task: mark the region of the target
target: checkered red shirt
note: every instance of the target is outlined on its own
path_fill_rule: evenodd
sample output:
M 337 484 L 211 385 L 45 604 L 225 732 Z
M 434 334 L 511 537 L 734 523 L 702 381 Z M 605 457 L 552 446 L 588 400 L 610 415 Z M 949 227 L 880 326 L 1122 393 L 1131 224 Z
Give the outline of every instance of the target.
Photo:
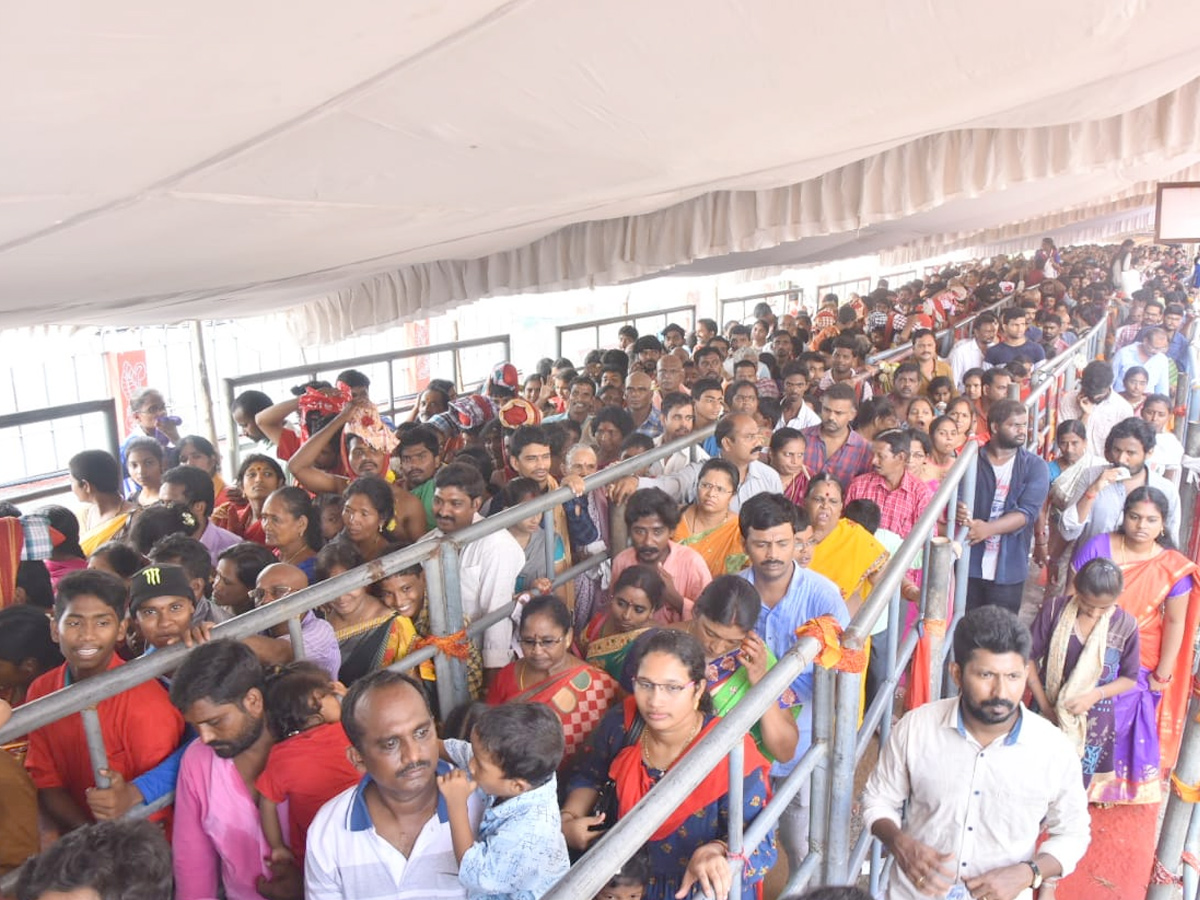
M 855 477 L 871 470 L 871 444 L 855 431 L 850 431 L 847 441 L 832 456 L 828 456 L 824 442 L 821 437 L 821 425 L 808 427 L 801 432 L 806 440 L 804 463 L 812 476 L 824 471 L 830 471 L 841 484 L 843 491 L 847 489 Z
M 845 496 L 845 503 L 857 499 L 867 499 L 876 503 L 881 509 L 881 526 L 903 537 L 907 536 L 932 499 L 933 489 L 906 471 L 897 489 L 893 490 L 883 476 L 871 472 L 854 478 Z

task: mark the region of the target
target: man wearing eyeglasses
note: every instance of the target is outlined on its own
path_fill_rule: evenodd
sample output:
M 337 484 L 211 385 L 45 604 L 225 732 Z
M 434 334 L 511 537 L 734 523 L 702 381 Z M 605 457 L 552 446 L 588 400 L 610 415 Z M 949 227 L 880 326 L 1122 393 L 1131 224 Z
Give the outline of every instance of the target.
M 341 655 L 332 626 L 309 610 L 301 617 L 301 633 L 303 644 L 302 658 L 312 661 L 328 672 L 331 680 L 336 680 L 341 664 Z M 250 594 L 256 607 L 280 600 L 308 586 L 308 576 L 300 569 L 289 564 L 277 563 L 264 568 L 258 577 L 255 588 Z M 285 664 L 298 657 L 292 646 L 286 621 L 275 626 L 265 635 L 248 637 L 244 641 L 265 665 Z

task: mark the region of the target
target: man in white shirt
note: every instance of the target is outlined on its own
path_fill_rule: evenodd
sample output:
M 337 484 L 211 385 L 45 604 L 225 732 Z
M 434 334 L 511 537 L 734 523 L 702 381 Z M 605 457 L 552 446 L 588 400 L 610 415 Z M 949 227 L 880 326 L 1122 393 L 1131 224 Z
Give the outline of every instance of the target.
M 967 891 L 953 896 L 1029 899 L 1044 879 L 1069 874 L 1084 855 L 1090 840 L 1090 822 L 1079 759 L 1070 740 L 1056 726 L 1022 706 L 1032 637 L 1013 613 L 993 605 L 969 611 L 955 630 L 952 674 L 961 696 L 930 703 L 906 715 L 893 730 L 863 793 L 863 823 L 879 838 L 895 860 L 886 894 L 887 900 L 911 900 L 930 896 L 945 897 L 955 884 Z M 1038 846 L 1043 825 L 1049 837 Z
M 782 373 L 783 379 L 783 412 L 776 429 L 783 427 L 789 427 L 799 431 L 820 424 L 820 415 L 803 400 L 810 385 L 807 366 L 799 361 L 793 361 L 785 366 Z
M 460 553 L 459 575 L 463 612 L 469 622 L 500 608 L 513 600 L 516 579 L 525 563 L 524 550 L 505 528 L 463 546 Z M 437 528 L 424 539 L 433 539 L 460 531 L 483 519 L 479 511 L 486 488 L 478 469 L 466 463 L 453 463 L 442 468 L 435 477 L 434 514 Z M 483 636 L 482 656 L 486 679 L 507 664 L 511 655 L 512 621 L 505 619 L 487 628 Z
M 973 322 L 972 337 L 957 342 L 951 350 L 948 359 L 952 372 L 952 376 L 956 389 L 961 392 L 964 388 L 963 379 L 966 372 L 974 368 L 982 368 L 986 352 L 995 343 L 998 327 L 998 319 L 993 312 L 981 312 Z
M 351 744 L 351 760 L 365 775 L 360 783 L 333 798 L 321 808 L 308 830 L 305 876 L 306 900 L 465 900 L 467 894 L 460 882 L 447 811 L 435 778 L 452 770 L 448 763 L 439 760 L 440 745 L 433 716 L 421 687 L 407 675 L 382 669 L 354 683 L 342 704 L 342 723 Z M 468 815 L 474 832 L 483 814 L 478 791 L 468 799 Z

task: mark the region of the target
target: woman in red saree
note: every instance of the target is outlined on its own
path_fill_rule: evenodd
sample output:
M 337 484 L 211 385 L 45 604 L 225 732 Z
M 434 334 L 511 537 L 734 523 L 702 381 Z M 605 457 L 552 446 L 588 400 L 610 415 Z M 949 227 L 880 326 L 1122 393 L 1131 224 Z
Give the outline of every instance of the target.
M 531 598 L 522 610 L 518 641 L 523 653 L 522 658 L 511 662 L 497 673 L 488 690 L 487 703 L 495 705 L 510 701 L 545 703 L 558 715 L 563 726 L 565 743 L 564 770 L 576 750 L 590 734 L 618 695 L 619 686 L 613 678 L 570 653 L 572 617 L 564 601 L 553 595 Z
M 568 796 L 562 810 L 563 832 L 569 847 L 584 851 L 601 832 L 592 829 L 612 824 L 612 814 L 619 820 L 693 747 L 719 723 L 707 690 L 705 652 L 696 638 L 680 630 L 662 629 L 646 640 L 633 684 L 635 694 L 608 714 L 580 754 L 578 763 L 567 785 Z M 708 896 L 727 897 L 732 876 L 728 859 L 729 763 L 723 759 L 652 835 L 646 846 L 652 873 L 643 896 L 648 900 L 661 900 L 686 895 L 692 886 Z M 747 827 L 762 810 L 768 798 L 767 763 L 748 733 L 743 739 L 743 817 Z M 778 856 L 773 830 L 757 847 L 748 847 L 741 876 L 742 896 L 756 896 L 759 884 Z M 615 795 L 615 808 L 596 809 L 610 789 Z
M 1118 531 L 1095 536 L 1077 552 L 1072 564 L 1076 572 L 1091 559 L 1105 556 L 1121 567 L 1125 586 L 1120 598 L 1120 606 L 1138 621 L 1142 673 L 1138 685 L 1161 695 L 1157 713 L 1162 774 L 1176 763 L 1185 722 L 1193 665 L 1193 648 L 1200 617 L 1200 568 L 1172 546 L 1165 525 L 1168 501 L 1162 491 L 1144 486 L 1130 493 L 1125 504 L 1123 521 Z

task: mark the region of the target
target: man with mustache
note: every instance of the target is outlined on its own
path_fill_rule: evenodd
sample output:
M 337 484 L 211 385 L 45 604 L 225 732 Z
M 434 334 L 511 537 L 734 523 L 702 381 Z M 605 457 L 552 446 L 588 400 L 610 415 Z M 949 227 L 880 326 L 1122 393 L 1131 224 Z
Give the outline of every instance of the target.
M 1045 462 L 1025 448 L 1029 415 L 1024 405 L 1014 400 L 1003 400 L 990 407 L 987 421 L 991 436 L 979 453 L 975 495 L 970 509 L 965 503 L 958 503 L 957 523 L 968 528 L 967 539 L 971 547 L 966 603 L 968 610 L 991 604 L 1003 606 L 1015 614 L 1020 610 L 1024 585 L 1029 573 L 1029 558 L 1035 524 L 1049 491 L 1049 471 Z
M 465 545 L 460 551 L 459 572 L 462 610 L 469 622 L 510 603 L 514 592 L 516 579 L 525 563 L 524 551 L 506 528 Z M 436 529 L 428 535 L 431 539 L 456 533 L 483 519 L 479 512 L 486 489 L 480 470 L 469 464 L 456 462 L 443 467 L 435 477 L 434 509 Z M 484 631 L 482 646 L 485 682 L 508 663 L 511 653 L 512 621 L 505 619 Z
M 968 896 L 985 900 L 1031 896 L 1044 879 L 1071 873 L 1089 844 L 1090 822 L 1078 757 L 1070 740 L 1045 718 L 1030 713 L 1021 703 L 1031 648 L 1031 635 L 1013 613 L 993 605 L 969 611 L 954 631 L 954 659 L 949 668 L 961 695 L 926 704 L 905 716 L 893 730 L 866 785 L 863 800 L 863 822 L 882 842 L 896 862 L 885 897 L 889 900 L 909 900 L 920 897 Z M 1039 845 L 1043 820 L 1049 837 Z
M 274 740 L 265 725 L 264 672 L 256 656 L 247 645 L 231 640 L 217 640 L 199 646 L 188 655 L 171 682 L 171 701 L 198 735 L 183 754 L 175 793 L 174 845 L 187 851 L 174 854 L 174 864 L 177 900 L 199 900 L 217 896 L 220 887 L 229 900 L 257 900 L 261 898 L 298 898 L 304 895 L 299 871 L 289 864 L 269 864 L 271 849 L 261 829 L 254 783 L 263 770 Z
M 777 657 L 781 657 L 796 643 L 796 630 L 808 620 L 824 615 L 833 615 L 844 627 L 849 621 L 849 613 L 835 584 L 824 576 L 798 565 L 795 559 L 796 548 L 811 541 L 812 528 L 804 507 L 795 505 L 781 493 L 759 493 L 742 504 L 739 513 L 739 526 L 750 567 L 739 575 L 755 586 L 763 603 L 754 631 Z M 780 820 L 779 839 L 788 856 L 790 870 L 794 872 L 807 853 L 811 796 L 807 781 L 785 810 Z M 798 718 L 799 739 L 793 759 L 773 761 L 770 774 L 775 786 L 790 773 L 811 744 L 813 675 L 811 664 L 793 682 L 791 687 L 803 708 Z
M 305 867 L 306 897 L 310 900 L 427 900 L 431 898 L 467 898 L 466 890 L 461 886 L 448 817 L 435 780 L 453 768 L 439 758 L 441 747 L 432 713 L 420 685 L 405 674 L 382 669 L 355 682 L 343 700 L 342 724 L 351 743 L 350 760 L 365 774 L 361 782 L 324 805 L 310 826 Z M 468 817 L 475 832 L 483 815 L 479 791 L 468 797 Z

